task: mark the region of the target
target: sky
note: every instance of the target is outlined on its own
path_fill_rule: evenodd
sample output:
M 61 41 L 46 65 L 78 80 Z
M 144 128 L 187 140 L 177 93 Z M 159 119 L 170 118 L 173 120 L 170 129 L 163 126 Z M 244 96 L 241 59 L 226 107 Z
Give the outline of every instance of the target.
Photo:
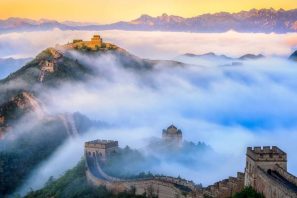
M 177 15 L 185 17 L 191 17 L 206 13 L 213 13 L 222 11 L 233 12 L 237 12 L 243 10 L 249 10 L 253 8 L 271 8 L 278 9 L 282 8 L 286 10 L 296 8 L 296 0 L 224 0 L 143 0 L 71 0 L 0 0 L 0 6 L 1 10 L 0 15 L 0 19 L 5 19 L 11 17 L 19 17 L 37 19 L 44 18 L 62 21 L 67 20 L 87 22 L 108 23 L 124 20 L 125 21 L 131 20 L 136 18 L 143 14 L 148 14 L 153 16 L 157 16 L 166 13 L 172 15 Z

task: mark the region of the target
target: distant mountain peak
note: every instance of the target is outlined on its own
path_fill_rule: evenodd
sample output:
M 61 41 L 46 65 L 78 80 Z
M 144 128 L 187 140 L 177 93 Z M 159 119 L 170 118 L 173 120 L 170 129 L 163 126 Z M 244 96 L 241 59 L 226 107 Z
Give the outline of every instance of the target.
M 227 56 L 223 54 L 221 55 L 217 55 L 216 53 L 212 52 L 207 52 L 209 53 L 201 54 L 197 54 L 187 53 L 181 56 L 187 57 L 198 58 L 220 58 L 232 60 L 254 60 L 264 58 L 265 56 L 261 54 L 256 55 L 254 54 L 247 54 L 243 55 L 238 58 L 234 58 Z M 297 57 L 297 53 L 296 51 L 296 55 Z
M 153 18 L 153 17 L 147 14 L 143 14 L 138 18 L 141 19 Z
M 217 55 L 216 53 L 212 52 L 207 52 L 209 53 L 199 54 L 187 53 L 181 56 L 196 58 L 221 58 L 228 59 L 232 59 L 232 58 L 225 55 Z
M 256 55 L 252 54 L 246 54 L 242 56 L 238 59 L 245 60 L 252 60 L 255 59 L 253 60 L 257 59 L 264 58 L 264 55 L 260 54 Z
M 211 14 L 209 13 L 187 18 L 171 15 L 164 13 L 162 15 L 155 17 L 145 14 L 141 15 L 139 18 L 126 22 L 119 22 L 111 24 L 101 25 L 88 23 L 68 22 L 58 22 L 54 20 L 34 20 L 18 18 L 10 18 L 6 20 L 0 20 L 0 31 L 21 31 L 44 30 L 50 30 L 54 28 L 59 28 L 63 30 L 106 30 L 115 29 L 144 31 L 152 31 L 156 30 L 161 31 L 169 31 L 202 32 L 226 32 L 230 30 L 233 30 L 237 32 L 250 32 L 271 33 L 273 32 L 278 33 L 297 32 L 297 9 L 288 10 L 280 9 L 277 10 L 273 8 L 265 8 L 261 9 L 252 9 L 248 11 L 242 11 L 234 13 L 222 12 Z
M 295 61 L 297 62 L 297 49 L 289 58 L 290 60 Z

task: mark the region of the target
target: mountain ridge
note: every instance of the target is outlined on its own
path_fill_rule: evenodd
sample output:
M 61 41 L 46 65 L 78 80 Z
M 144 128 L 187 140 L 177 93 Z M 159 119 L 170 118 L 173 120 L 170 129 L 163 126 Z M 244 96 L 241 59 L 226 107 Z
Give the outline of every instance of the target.
M 239 32 L 278 33 L 297 32 L 297 9 L 286 10 L 282 9 L 275 10 L 271 8 L 269 9 L 252 9 L 247 11 L 243 11 L 231 13 L 227 12 L 221 12 L 210 14 L 209 13 L 187 18 L 179 16 L 165 14 L 155 17 L 145 14 L 131 21 L 121 21 L 109 24 L 100 25 L 95 23 L 87 23 L 70 21 L 61 22 L 45 19 L 36 20 L 13 17 L 4 20 L 0 20 L 0 32 L 25 31 L 35 31 L 50 30 L 56 28 L 63 30 L 92 30 L 92 31 L 117 29 L 122 30 L 147 31 L 167 31 L 190 32 L 225 32 L 231 30 Z
M 265 56 L 261 54 L 244 54 L 238 57 L 230 57 L 226 55 L 222 54 L 220 54 L 220 55 L 213 52 L 207 52 L 209 53 L 200 54 L 186 53 L 179 56 L 177 57 L 184 57 L 201 58 L 220 58 L 228 60 L 253 60 L 258 59 L 265 58 Z

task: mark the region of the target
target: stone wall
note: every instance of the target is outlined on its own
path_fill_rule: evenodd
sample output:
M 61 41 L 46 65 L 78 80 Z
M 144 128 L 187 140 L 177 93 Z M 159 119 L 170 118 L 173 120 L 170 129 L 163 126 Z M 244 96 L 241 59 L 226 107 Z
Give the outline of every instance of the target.
M 49 48 L 49 52 L 54 59 L 58 59 L 62 57 L 63 56 L 62 53 L 61 53 L 57 50 L 53 48 Z
M 222 198 L 226 198 L 230 197 L 236 193 L 241 191 L 244 187 L 244 173 L 237 172 L 237 177 L 229 177 L 229 178 L 216 183 L 213 185 L 206 187 L 208 188 L 203 189 L 203 195 L 206 195 L 210 197 Z
M 94 157 L 98 158 L 102 161 L 105 161 L 109 155 L 110 156 L 113 153 L 117 152 L 118 148 L 118 141 L 102 140 L 93 140 L 95 141 L 86 142 L 85 145 L 85 155 L 89 157 Z
M 135 188 L 137 194 L 141 194 L 145 193 L 149 194 L 152 193 L 159 196 L 159 198 L 174 198 L 178 197 L 197 198 L 201 198 L 206 195 L 210 197 L 226 198 L 242 190 L 244 185 L 244 173 L 238 173 L 236 177 L 230 177 L 227 179 L 216 183 L 204 189 L 201 185 L 196 185 L 194 182 L 179 178 L 172 177 L 166 176 L 157 176 L 148 178 L 132 179 L 126 180 L 117 178 L 110 176 L 103 171 L 98 161 L 97 161 L 95 165 L 96 169 L 100 175 L 100 178 L 94 176 L 89 170 L 87 166 L 86 174 L 89 182 L 97 186 L 104 185 L 109 189 L 118 192 Z
M 265 171 L 259 167 L 258 166 L 257 173 L 257 177 L 255 182 L 255 186 L 252 186 L 255 188 L 257 192 L 263 193 L 265 197 L 270 198 L 280 198 L 284 197 L 289 198 L 293 198 L 297 197 L 297 194 L 293 191 L 289 189 L 283 185 L 275 179 L 267 174 L 266 171 Z
M 125 186 L 128 189 L 134 186 L 136 190 L 136 194 L 141 194 L 145 193 L 148 195 L 156 195 L 160 198 L 173 198 L 177 197 L 184 198 L 186 194 L 184 193 L 180 190 L 172 183 L 164 181 L 161 181 L 157 179 L 145 179 L 147 180 L 131 181 L 121 182 L 121 184 Z
M 48 73 L 52 73 L 55 72 L 56 68 L 56 64 L 61 57 L 63 57 L 63 53 L 58 50 L 53 48 L 48 48 L 47 50 L 49 54 L 51 57 L 48 58 L 48 60 L 42 61 L 39 63 L 40 67 L 40 71 L 38 79 L 40 83 L 41 82 L 42 83 L 45 77 Z
M 275 169 L 279 174 L 285 178 L 290 182 L 296 186 L 297 186 L 297 177 L 291 174 L 285 170 L 280 166 L 277 164 L 275 167 Z
M 243 190 L 244 186 L 252 186 L 257 191 L 264 194 L 265 198 L 279 198 L 286 197 L 297 198 L 297 177 L 287 172 L 287 158 L 286 153 L 276 147 L 256 147 L 253 149 L 248 147 L 247 154 L 247 162 L 246 164 L 245 173 L 237 173 L 237 177 L 229 177 L 229 178 L 218 182 L 213 185 L 203 188 L 191 181 L 189 181 L 179 178 L 164 176 L 127 180 L 125 180 L 109 176 L 102 170 L 98 160 L 95 160 L 94 170 L 99 177 L 92 175 L 87 166 L 86 174 L 89 182 L 97 186 L 103 185 L 112 190 L 119 192 L 133 188 L 135 188 L 137 194 L 158 195 L 159 198 L 174 198 L 178 197 L 183 198 L 202 198 L 206 197 L 221 198 L 225 198 L 232 197 L 234 194 Z
M 48 61 L 44 61 L 43 63 L 42 61 L 41 67 L 41 71 L 50 72 L 48 73 L 53 73 L 54 71 L 54 62 Z
M 134 188 L 135 188 L 136 192 L 136 194 L 140 195 L 144 193 L 148 195 L 158 195 L 159 198 L 174 198 L 178 197 L 180 198 L 193 197 L 191 196 L 186 196 L 184 192 L 179 189 L 173 183 L 165 181 L 166 180 L 161 180 L 154 178 L 141 179 L 129 180 L 122 180 L 118 179 L 110 181 L 107 181 L 107 180 L 103 178 L 99 178 L 93 175 L 89 169 L 87 167 L 86 173 L 87 181 L 93 185 L 98 186 L 105 186 L 106 188 L 115 192 L 120 192 Z

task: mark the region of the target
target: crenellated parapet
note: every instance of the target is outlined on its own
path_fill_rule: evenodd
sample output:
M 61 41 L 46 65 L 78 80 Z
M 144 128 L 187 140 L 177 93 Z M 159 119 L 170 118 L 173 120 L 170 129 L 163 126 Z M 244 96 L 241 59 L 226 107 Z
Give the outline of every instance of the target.
M 285 162 L 287 161 L 287 157 L 286 153 L 277 147 L 275 146 L 269 147 L 271 146 L 265 146 L 263 147 L 253 147 L 255 148 L 249 147 L 247 149 L 247 156 L 256 161 L 270 161 L 277 162 L 275 161 L 281 162 Z
M 108 140 L 94 140 L 85 143 L 85 156 L 95 158 L 103 162 L 107 160 L 108 157 L 112 154 L 117 152 L 118 150 L 118 141 Z
M 202 194 L 205 196 L 214 197 L 218 197 L 223 198 L 232 197 L 236 192 L 240 192 L 243 189 L 244 185 L 244 173 L 238 172 L 237 175 L 237 177 L 230 177 L 221 181 L 215 183 L 203 189 Z
M 187 180 L 185 179 L 173 177 L 167 176 L 154 176 L 156 177 L 152 177 L 156 180 L 167 182 L 179 185 L 184 186 L 192 190 L 193 191 L 197 189 L 198 188 L 202 188 L 202 186 L 201 185 L 197 185 L 192 181 Z
M 97 139 L 99 140 L 88 141 L 90 142 L 85 142 L 85 148 L 91 148 L 106 149 L 114 147 L 118 147 L 118 141 L 108 140 L 101 140 Z

